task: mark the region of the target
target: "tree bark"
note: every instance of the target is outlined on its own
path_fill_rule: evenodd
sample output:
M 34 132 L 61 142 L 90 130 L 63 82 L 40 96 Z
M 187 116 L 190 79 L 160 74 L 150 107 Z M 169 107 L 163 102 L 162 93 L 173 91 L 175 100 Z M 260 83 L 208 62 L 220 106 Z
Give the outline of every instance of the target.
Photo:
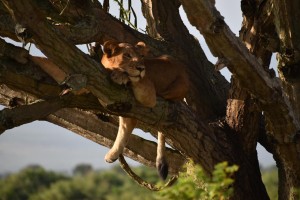
M 299 107 L 300 92 L 299 88 L 300 82 L 300 69 L 299 64 L 300 60 L 299 53 L 300 47 L 299 43 L 300 39 L 300 29 L 295 20 L 299 15 L 299 11 L 300 5 L 299 1 L 281 1 L 275 0 L 273 13 L 274 17 L 274 24 L 276 28 L 276 32 L 279 33 L 280 47 L 278 54 L 278 65 L 279 75 L 282 82 L 284 91 L 287 95 L 292 103 L 292 108 L 295 113 L 298 124 L 300 113 Z M 300 151 L 300 144 L 299 129 L 296 130 L 298 131 L 294 133 L 284 145 L 276 145 L 275 148 L 276 160 L 278 160 L 279 178 L 281 180 L 279 183 L 279 199 L 284 199 L 288 197 L 291 199 L 300 199 L 300 194 L 295 192 L 295 189 L 300 189 L 300 171 L 299 162 L 295 162 L 295 159 L 299 159 Z
M 35 120 L 44 120 L 54 123 L 107 147 L 111 146 L 116 134 L 117 120 L 111 115 L 118 115 L 140 119 L 139 127 L 145 130 L 160 130 L 167 137 L 167 141 L 175 150 L 167 150 L 171 173 L 176 173 L 187 157 L 200 164 L 209 175 L 217 163 L 225 160 L 240 167 L 235 176 L 233 199 L 269 199 L 261 179 L 256 149 L 258 140 L 273 154 L 278 166 L 280 182 L 279 199 L 298 199 L 293 189 L 300 187 L 299 138 L 299 84 L 299 37 L 300 31 L 294 20 L 297 16 L 299 4 L 296 0 L 290 1 L 258 1 L 242 0 L 241 5 L 244 19 L 239 39 L 233 34 L 214 5 L 214 1 L 198 1 L 194 0 L 170 1 L 142 0 L 143 13 L 148 23 L 149 35 L 143 34 L 127 26 L 107 13 L 108 8 L 103 9 L 98 1 L 82 1 L 76 2 L 64 0 L 59 2 L 46 0 L 36 1 L 2 0 L 0 7 L 0 35 L 16 40 L 35 43 L 54 65 L 66 74 L 65 84 L 75 90 L 86 88 L 91 93 L 79 95 L 71 94 L 60 96 L 66 87 L 57 83 L 46 73 L 42 71 L 30 61 L 28 52 L 0 40 L 0 81 L 3 85 L 0 89 L 0 103 L 14 108 L 3 110 L 0 114 L 0 127 L 2 131 Z M 172 103 L 160 98 L 153 109 L 143 107 L 136 102 L 132 93 L 128 88 L 113 84 L 102 66 L 76 48 L 74 44 L 97 42 L 102 43 L 108 39 L 114 39 L 124 42 L 135 43 L 142 40 L 149 46 L 153 55 L 169 54 L 177 58 L 188 66 L 188 71 L 191 87 L 185 103 Z M 179 7 L 181 3 L 191 23 L 203 34 L 212 53 L 225 63 L 233 75 L 230 85 L 206 58 L 199 44 L 189 32 L 183 23 L 179 14 Z M 154 166 L 156 145 L 137 136 L 132 136 L 125 152 L 126 155 L 148 166 Z M 280 79 L 276 78 L 269 68 L 272 52 L 279 52 L 279 65 Z M 25 31 L 15 35 L 15 24 L 21 24 Z M 26 110 L 36 108 L 33 114 L 26 114 Z
M 42 99 L 49 98 L 49 90 L 42 90 L 42 95 L 35 96 L 29 95 L 32 90 L 26 90 L 27 93 L 15 91 L 3 85 L 0 89 L 1 95 L 1 104 L 10 107 L 10 109 L 5 109 L 0 112 L 1 126 L 6 130 L 23 124 L 32 122 L 36 120 L 44 120 L 68 129 L 80 135 L 97 143 L 110 148 L 112 145 L 117 133 L 118 125 L 117 121 L 110 116 L 101 115 L 104 110 L 98 102 L 97 99 L 90 95 L 80 96 L 69 95 L 61 98 L 48 101 L 36 101 Z M 146 140 L 132 134 L 128 147 L 125 150 L 125 155 L 150 167 L 155 167 L 156 157 L 156 143 Z M 170 173 L 178 173 L 185 160 L 179 153 L 173 150 L 167 149 L 167 155 L 169 159 Z M 49 106 L 53 107 L 46 109 L 45 107 Z M 79 109 L 69 108 L 71 107 L 81 108 Z M 81 109 L 87 109 L 91 111 L 85 111 Z M 63 107 L 70 107 L 68 108 L 60 109 Z M 140 124 L 139 128 L 144 128 Z M 35 76 L 39 76 L 39 74 L 35 74 Z M 51 116 L 48 112 L 52 112 Z M 96 114 L 100 112 L 99 116 Z M 55 104 L 52 103 L 54 100 Z M 145 151 L 140 151 L 142 149 Z

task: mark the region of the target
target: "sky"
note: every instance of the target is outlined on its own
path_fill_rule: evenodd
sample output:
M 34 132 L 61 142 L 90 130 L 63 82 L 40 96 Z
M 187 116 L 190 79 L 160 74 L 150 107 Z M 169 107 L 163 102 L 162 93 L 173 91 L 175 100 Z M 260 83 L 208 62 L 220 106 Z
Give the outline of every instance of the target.
M 84 163 L 91 164 L 95 169 L 111 167 L 114 164 L 107 164 L 104 160 L 104 156 L 108 149 L 72 132 L 47 122 L 37 121 L 7 131 L 0 135 L 0 174 L 3 173 L 15 172 L 31 164 L 38 164 L 49 170 L 54 170 L 64 172 L 69 172 L 78 164 Z M 241 26 L 242 18 L 240 8 L 240 0 L 234 0 L 228 1 L 220 0 L 216 0 L 216 5 L 221 14 L 225 17 L 225 21 L 229 26 L 233 32 L 237 35 Z M 273 165 L 274 161 L 271 155 L 264 150 L 265 149 L 258 144 L 258 154 L 261 166 L 266 167 Z M 212 56 L 207 47 L 202 36 L 195 28 L 189 25 L 188 27 L 190 31 L 199 41 L 208 58 L 212 63 L 216 63 L 216 58 Z M 145 21 L 138 13 L 138 23 L 143 30 L 145 26 Z M 230 73 L 225 67 L 221 72 L 229 81 Z M 147 139 L 151 139 L 150 135 L 136 130 L 134 131 L 140 135 L 143 134 Z M 189 24 L 182 9 L 180 10 L 185 23 Z M 33 48 L 30 54 L 40 55 L 39 51 Z M 118 16 L 116 6 L 112 5 L 111 10 Z M 87 51 L 84 44 L 80 47 L 83 51 Z M 135 7 L 139 8 L 138 1 L 134 1 Z M 137 165 L 135 161 L 130 161 L 130 164 Z

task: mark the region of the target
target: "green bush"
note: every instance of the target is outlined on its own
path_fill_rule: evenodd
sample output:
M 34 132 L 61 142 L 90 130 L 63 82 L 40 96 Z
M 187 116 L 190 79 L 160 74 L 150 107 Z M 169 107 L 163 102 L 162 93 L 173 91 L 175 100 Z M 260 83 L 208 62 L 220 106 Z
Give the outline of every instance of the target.
M 203 170 L 199 165 L 195 165 L 191 162 L 187 162 L 184 172 L 180 173 L 180 177 L 176 185 L 172 187 L 159 192 L 156 198 L 161 200 L 168 199 L 193 200 L 205 200 L 224 199 L 228 199 L 233 192 L 233 189 L 230 187 L 233 183 L 232 175 L 238 170 L 238 166 L 234 165 L 229 167 L 227 162 L 223 162 L 216 165 L 211 177 L 205 174 Z

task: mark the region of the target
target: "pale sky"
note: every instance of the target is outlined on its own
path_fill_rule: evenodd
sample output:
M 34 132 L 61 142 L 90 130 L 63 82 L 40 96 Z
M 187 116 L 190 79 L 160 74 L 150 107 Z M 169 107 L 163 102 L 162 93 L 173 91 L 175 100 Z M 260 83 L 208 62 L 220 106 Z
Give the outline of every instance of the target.
M 77 164 L 84 163 L 89 163 L 95 168 L 107 168 L 113 165 L 111 164 L 107 164 L 104 160 L 104 156 L 108 149 L 67 130 L 46 122 L 40 122 L 40 121 L 24 125 L 7 131 L 0 135 L 0 173 L 13 172 L 32 164 L 39 164 L 49 170 L 68 171 L 72 170 Z M 240 8 L 240 0 L 216 0 L 216 4 L 217 8 L 225 18 L 225 21 L 236 35 L 238 35 L 242 20 Z M 260 164 L 265 167 L 275 164 L 271 155 L 264 150 L 260 145 L 258 148 Z M 214 63 L 217 59 L 212 56 L 198 31 L 189 25 L 189 29 L 192 34 L 199 39 L 201 45 L 209 60 Z M 230 78 L 230 74 L 227 69 L 221 71 L 228 80 Z M 139 24 L 143 30 L 144 20 L 139 20 Z M 111 9 L 117 12 L 115 7 L 113 5 Z M 145 134 L 148 140 L 151 137 L 147 134 Z M 31 54 L 37 54 L 35 50 Z M 132 162 L 130 163 L 135 165 L 137 164 Z M 188 20 L 184 20 L 186 24 Z M 133 3 L 139 2 L 138 0 Z

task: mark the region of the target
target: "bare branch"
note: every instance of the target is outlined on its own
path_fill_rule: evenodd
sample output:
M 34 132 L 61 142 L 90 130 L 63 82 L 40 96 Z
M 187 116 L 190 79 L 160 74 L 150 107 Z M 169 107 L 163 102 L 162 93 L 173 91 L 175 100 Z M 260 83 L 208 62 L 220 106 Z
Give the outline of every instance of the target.
M 3 109 L 0 113 L 0 133 L 2 133 L 8 129 L 9 129 L 28 123 L 32 122 L 36 120 L 39 120 L 60 109 L 64 107 L 64 103 L 63 98 L 56 98 L 56 99 L 45 101 L 40 101 L 32 104 L 17 106 L 18 107 L 8 109 L 8 108 Z
M 17 47 L 14 46 L 14 45 L 4 42 L 6 41 L 0 38 L 0 57 L 7 57 L 15 60 L 19 62 L 20 63 L 24 64 L 28 62 L 29 52 L 27 50 Z
M 58 125 L 66 128 L 90 140 L 109 148 L 112 147 L 114 141 L 116 136 L 117 131 L 117 127 L 113 126 L 109 123 L 99 120 L 93 113 L 82 111 L 75 109 L 63 109 L 48 117 L 47 116 L 47 121 L 54 123 Z M 124 151 L 125 155 L 145 165 L 155 168 L 156 150 L 156 143 L 141 138 L 135 135 L 131 135 L 128 143 Z M 168 149 L 167 151 L 168 161 L 170 165 L 170 173 L 177 173 L 180 169 L 185 160 L 178 152 Z
M 243 13 L 243 21 L 240 33 L 240 37 L 251 53 L 255 55 L 257 59 L 261 60 L 262 65 L 266 71 L 268 71 L 272 53 L 271 51 L 279 47 L 270 48 L 274 42 L 270 42 L 275 40 L 277 36 L 273 22 L 272 16 L 269 11 L 270 1 L 259 2 L 250 0 L 244 0 L 241 2 L 241 6 Z M 226 122 L 232 129 L 239 133 L 238 136 L 245 152 L 251 157 L 256 148 L 257 143 L 263 118 L 261 112 L 261 110 L 257 104 L 257 100 L 246 90 L 239 84 L 239 80 L 234 75 L 231 80 L 231 86 L 227 107 Z M 274 43 L 278 44 L 278 41 Z M 256 11 L 257 8 L 259 12 Z
M 62 109 L 48 116 L 45 115 L 55 111 L 62 106 L 61 101 L 57 99 L 53 100 L 57 104 L 52 104 L 53 102 L 49 101 L 45 101 L 31 105 L 26 105 L 37 100 L 36 97 L 30 96 L 23 92 L 17 92 L 10 89 L 3 85 L 2 85 L 0 89 L 1 94 L 0 99 L 1 104 L 8 106 L 13 100 L 17 100 L 25 105 L 20 107 L 16 107 L 17 111 L 11 111 L 7 110 L 8 114 L 14 114 L 30 110 L 29 114 L 22 116 L 8 115 L 8 117 L 14 116 L 17 121 L 7 120 L 11 118 L 2 118 L 1 116 L 2 121 L 17 123 L 19 125 L 30 122 L 34 120 L 45 120 L 70 130 L 90 140 L 107 147 L 111 147 L 116 136 L 118 125 L 114 122 L 100 120 L 94 113 L 77 109 L 72 109 L 68 108 Z M 125 155 L 141 163 L 151 167 L 155 167 L 156 157 L 156 143 L 148 141 L 137 136 L 132 135 L 125 151 Z M 167 154 L 169 161 L 170 173 L 177 173 L 180 169 L 185 160 L 178 152 L 168 149 Z M 76 100 L 77 96 L 65 97 L 73 100 L 67 102 L 79 102 Z M 5 125 L 9 125 L 4 128 L 11 128 L 11 123 Z M 69 106 L 73 104 L 65 102 L 64 104 Z M 38 109 L 44 109 L 42 110 L 31 110 L 31 108 Z M 51 106 L 45 109 L 45 106 Z M 79 103 L 77 107 L 81 107 Z M 7 117 L 7 115 L 3 115 L 3 117 Z M 34 111 L 34 116 L 32 116 Z

